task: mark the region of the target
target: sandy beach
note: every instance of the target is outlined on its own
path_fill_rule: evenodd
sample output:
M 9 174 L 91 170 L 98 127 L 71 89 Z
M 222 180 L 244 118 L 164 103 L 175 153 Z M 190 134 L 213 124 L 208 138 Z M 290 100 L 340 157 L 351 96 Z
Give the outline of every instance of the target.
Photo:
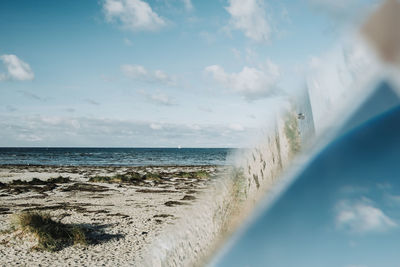
M 227 168 L 214 166 L 111 167 L 59 166 L 10 166 L 0 166 L 0 261 L 2 266 L 131 266 L 142 260 L 143 252 L 149 244 L 153 243 L 166 227 L 173 225 L 196 203 L 197 196 L 206 190 L 209 183 L 218 172 Z M 37 240 L 18 231 L 10 231 L 13 214 L 27 211 L 38 211 L 50 213 L 52 217 L 66 224 L 82 225 L 91 230 L 91 242 L 87 245 L 71 245 L 55 252 L 33 250 Z M 133 174 L 141 174 L 142 178 L 124 182 L 119 181 L 93 182 L 95 177 L 125 177 Z

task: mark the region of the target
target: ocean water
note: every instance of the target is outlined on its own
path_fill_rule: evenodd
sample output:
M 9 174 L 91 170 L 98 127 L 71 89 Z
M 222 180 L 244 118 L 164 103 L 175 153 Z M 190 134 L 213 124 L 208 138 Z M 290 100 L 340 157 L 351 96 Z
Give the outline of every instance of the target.
M 166 165 L 225 165 L 230 164 L 226 161 L 229 153 L 232 149 L 226 148 L 132 148 L 0 148 L 0 165 L 14 164 L 17 165 L 55 165 L 86 166 L 159 166 Z

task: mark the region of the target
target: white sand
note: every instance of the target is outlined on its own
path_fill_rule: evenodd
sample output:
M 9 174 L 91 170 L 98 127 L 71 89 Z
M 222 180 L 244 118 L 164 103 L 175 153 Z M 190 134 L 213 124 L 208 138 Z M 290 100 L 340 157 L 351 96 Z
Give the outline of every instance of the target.
M 40 193 L 33 191 L 18 194 L 10 193 L 0 189 L 0 231 L 10 229 L 10 217 L 15 213 L 28 209 L 41 209 L 60 219 L 62 223 L 83 224 L 92 227 L 98 232 L 102 232 L 101 236 L 102 240 L 97 244 L 85 246 L 69 246 L 57 252 L 43 252 L 30 249 L 36 242 L 25 235 L 19 235 L 15 232 L 0 234 L 0 266 L 7 266 L 131 266 L 141 261 L 143 249 L 149 244 L 153 243 L 167 226 L 175 223 L 179 217 L 190 209 L 196 200 L 181 200 L 185 196 L 196 196 L 207 187 L 208 179 L 171 178 L 156 185 L 152 180 L 140 186 L 98 183 L 88 183 L 88 178 L 97 175 L 111 175 L 129 171 L 148 172 L 168 172 L 206 170 L 213 174 L 217 171 L 215 167 L 151 167 L 147 168 L 81 167 L 42 167 L 38 166 L 20 167 L 0 167 L 0 182 L 6 183 L 18 179 L 29 181 L 34 177 L 45 180 L 59 176 L 70 177 L 74 183 L 60 184 L 53 190 Z M 87 192 L 78 190 L 67 192 L 61 191 L 75 183 L 85 183 L 97 186 L 105 192 Z M 168 206 L 164 204 L 168 201 L 178 201 L 186 205 Z M 151 192 L 137 192 L 144 189 L 155 190 L 165 190 L 161 193 Z

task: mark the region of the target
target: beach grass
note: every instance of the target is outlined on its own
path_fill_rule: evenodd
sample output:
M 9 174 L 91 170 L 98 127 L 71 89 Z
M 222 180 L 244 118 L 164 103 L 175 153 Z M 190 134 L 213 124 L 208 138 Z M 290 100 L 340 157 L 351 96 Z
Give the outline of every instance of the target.
M 121 174 L 117 174 L 113 176 L 97 176 L 91 177 L 89 178 L 89 182 L 106 183 L 135 183 L 142 180 L 143 176 L 139 173 L 135 172 L 127 172 L 129 173 Z
M 113 176 L 95 176 L 89 178 L 89 182 L 104 183 L 121 183 L 136 184 L 145 181 L 153 181 L 158 182 L 162 181 L 162 178 L 173 177 L 181 178 L 185 178 L 206 179 L 210 177 L 210 174 L 206 171 L 201 170 L 197 171 L 191 171 L 189 172 L 181 171 L 174 173 L 168 173 L 148 172 L 144 174 L 141 174 L 137 172 L 129 172 L 121 174 L 117 174 Z
M 42 180 L 37 178 L 32 178 L 32 180 L 31 181 L 19 180 L 21 179 L 14 180 L 9 184 L 12 185 L 39 185 L 58 184 L 62 184 L 71 182 L 70 178 L 68 177 L 64 177 L 60 176 L 56 178 L 50 178 L 46 180 Z
M 117 174 L 113 176 L 97 176 L 91 177 L 89 178 L 89 182 L 107 183 L 137 183 L 141 181 L 148 180 L 157 181 L 161 180 L 161 175 L 158 173 L 151 173 L 149 172 L 145 174 L 141 175 L 140 173 L 134 172 L 130 172 L 122 174 Z
M 33 248 L 40 250 L 50 251 L 52 252 L 60 250 L 66 246 L 78 244 L 87 245 L 86 231 L 83 227 L 75 225 L 66 224 L 53 220 L 51 214 L 33 211 L 31 212 L 23 212 L 14 215 L 12 223 L 14 230 L 19 230 L 25 233 L 34 235 L 38 239 L 38 244 Z
M 208 178 L 210 176 L 209 173 L 208 173 L 205 171 L 195 171 L 197 172 L 192 172 L 193 176 L 193 178 L 204 179 Z
M 181 178 L 190 178 L 205 179 L 209 177 L 209 173 L 205 171 L 201 170 L 197 171 L 191 172 L 184 172 L 182 171 L 177 173 L 175 176 Z
M 159 180 L 161 179 L 161 175 L 158 173 L 153 173 L 149 172 L 142 176 L 142 179 L 147 180 Z

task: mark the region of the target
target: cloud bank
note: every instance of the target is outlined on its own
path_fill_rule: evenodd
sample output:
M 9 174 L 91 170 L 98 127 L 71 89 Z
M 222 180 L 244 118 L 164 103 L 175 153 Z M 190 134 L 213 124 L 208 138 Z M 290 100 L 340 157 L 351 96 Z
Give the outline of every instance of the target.
M 190 147 L 234 147 L 243 146 L 251 133 L 252 129 L 243 127 L 239 128 L 226 125 L 191 125 L 172 123 L 165 123 L 153 121 L 145 121 L 123 120 L 108 118 L 71 117 L 59 116 L 42 116 L 38 115 L 22 116 L 17 115 L 13 116 L 0 114 L 0 146 L 57 146 L 62 143 L 65 146 L 98 146 L 121 147 L 175 147 L 179 145 Z

